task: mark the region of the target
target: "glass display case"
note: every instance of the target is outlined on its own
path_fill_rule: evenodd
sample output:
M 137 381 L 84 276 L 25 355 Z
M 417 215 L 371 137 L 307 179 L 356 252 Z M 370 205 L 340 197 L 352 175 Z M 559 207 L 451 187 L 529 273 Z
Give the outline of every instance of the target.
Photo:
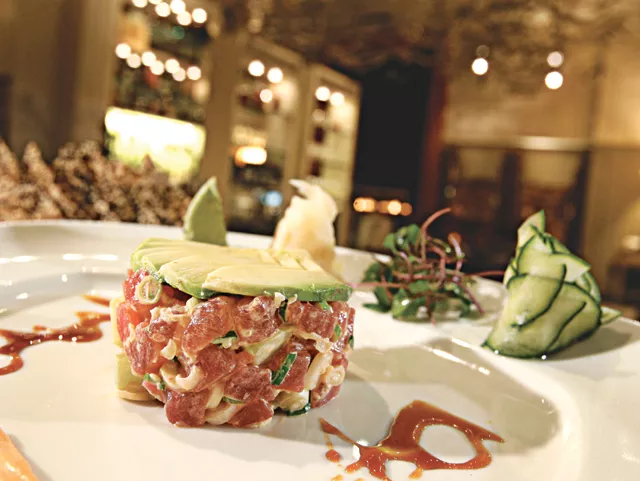
M 339 244 L 345 245 L 348 236 L 352 209 L 352 190 L 353 174 L 360 108 L 360 87 L 357 82 L 323 65 L 313 64 L 308 69 L 306 79 L 300 153 L 297 176 L 321 186 L 334 197 L 338 205 L 339 212 L 336 229 L 336 233 Z
M 297 175 L 299 141 L 301 80 L 305 69 L 304 60 L 295 53 L 254 37 L 239 34 L 222 38 L 214 47 L 215 88 L 208 108 L 207 127 L 210 136 L 201 170 L 201 177 L 217 176 L 225 202 L 225 207 L 229 229 L 264 234 L 272 234 L 289 192 L 288 181 Z

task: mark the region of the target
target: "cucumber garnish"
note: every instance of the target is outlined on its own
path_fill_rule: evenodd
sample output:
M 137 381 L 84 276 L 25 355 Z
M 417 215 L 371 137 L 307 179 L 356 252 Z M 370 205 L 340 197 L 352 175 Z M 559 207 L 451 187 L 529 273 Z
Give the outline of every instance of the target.
M 587 262 L 573 254 L 553 236 L 544 232 L 545 222 L 544 212 L 538 212 L 525 221 L 518 231 L 518 246 L 516 250 L 515 260 L 510 261 L 504 280 L 509 296 L 503 312 L 483 345 L 500 354 L 515 357 L 543 357 L 561 350 L 592 335 L 600 326 L 616 319 L 621 315 L 616 311 L 600 306 L 600 292 Z
M 622 316 L 622 312 L 606 307 L 602 306 L 602 311 L 601 324 L 604 325 L 614 321 L 615 320 Z

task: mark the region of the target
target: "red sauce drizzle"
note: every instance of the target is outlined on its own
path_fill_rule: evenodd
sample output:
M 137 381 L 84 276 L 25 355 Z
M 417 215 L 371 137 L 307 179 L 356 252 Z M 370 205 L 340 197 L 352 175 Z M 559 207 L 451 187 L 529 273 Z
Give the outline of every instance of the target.
M 107 307 L 109 307 L 111 300 L 103 297 L 91 295 L 83 295 L 82 297 L 86 300 L 95 304 Z
M 320 418 L 321 429 L 327 434 L 334 435 L 358 448 L 360 455 L 359 459 L 345 468 L 349 474 L 363 467 L 367 469 L 372 476 L 387 481 L 391 481 L 386 474 L 386 462 L 393 460 L 407 461 L 415 465 L 416 469 L 410 476 L 414 479 L 419 478 L 424 470 L 447 469 L 469 470 L 483 468 L 490 464 L 492 458 L 482 441 L 504 442 L 500 436 L 423 401 L 413 401 L 399 412 L 393 422 L 388 436 L 374 446 L 364 446 L 351 439 L 325 420 Z M 425 427 L 434 425 L 443 425 L 453 427 L 465 435 L 476 451 L 475 457 L 463 463 L 451 463 L 441 460 L 425 450 L 418 444 Z
M 336 451 L 337 450 L 331 449 L 327 451 L 326 456 L 327 459 L 332 462 L 337 463 L 342 459 L 341 455 Z
M 334 446 L 330 438 L 328 433 L 325 432 L 324 437 L 325 435 L 325 440 L 328 451 L 325 453 L 326 459 L 334 463 L 339 463 L 342 457 L 334 448 Z
M 4 337 L 7 342 L 0 349 L 0 355 L 5 355 L 11 358 L 9 364 L 0 368 L 0 376 L 15 372 L 22 368 L 24 364 L 21 354 L 23 350 L 29 347 L 52 341 L 58 341 L 80 343 L 96 341 L 102 337 L 102 331 L 98 325 L 110 320 L 110 314 L 90 311 L 81 311 L 75 313 L 77 320 L 73 325 L 57 329 L 51 329 L 41 325 L 34 326 L 32 332 L 28 332 L 0 329 L 0 337 Z M 95 296 L 83 296 L 86 300 L 102 306 L 109 306 L 109 300 Z

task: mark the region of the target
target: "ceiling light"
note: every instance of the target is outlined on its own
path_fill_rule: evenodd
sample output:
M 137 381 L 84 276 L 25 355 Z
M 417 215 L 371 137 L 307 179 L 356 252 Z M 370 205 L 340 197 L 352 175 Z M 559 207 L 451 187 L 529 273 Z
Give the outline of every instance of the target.
M 182 13 L 185 12 L 186 8 L 185 2 L 182 0 L 172 0 L 170 6 L 172 12 L 177 15 Z
M 167 60 L 166 61 L 164 65 L 166 71 L 171 74 L 175 73 L 179 68 L 180 70 L 180 64 L 177 59 L 171 58 Z
M 176 81 L 181 82 L 185 80 L 186 78 L 186 73 L 184 69 L 183 68 L 179 68 L 178 70 L 173 73 L 173 77 Z
M 318 100 L 321 101 L 325 102 L 329 100 L 331 93 L 329 89 L 325 86 L 321 86 L 316 89 L 315 95 Z
M 171 14 L 171 10 L 170 6 L 166 3 L 163 2 L 156 5 L 155 10 L 158 16 L 163 17 L 167 17 Z
M 331 105 L 335 106 L 339 106 L 343 104 L 345 99 L 344 95 L 342 93 L 338 92 L 333 92 L 330 97 L 330 101 Z
M 161 75 L 163 74 L 165 70 L 163 62 L 158 60 L 151 66 L 151 72 L 155 75 Z
M 556 71 L 552 71 L 547 74 L 545 78 L 545 83 L 548 88 L 552 90 L 557 90 L 562 86 L 563 82 L 563 76 L 560 72 Z
M 187 77 L 191 80 L 197 80 L 201 78 L 201 70 L 199 67 L 195 66 L 189 66 L 186 72 Z
M 481 76 L 487 73 L 489 66 L 488 62 L 486 59 L 482 58 L 476 58 L 473 62 L 471 68 L 474 74 Z
M 273 94 L 271 90 L 267 89 L 262 89 L 259 95 L 261 101 L 265 103 L 270 103 L 273 99 Z
M 263 75 L 265 70 L 265 66 L 264 65 L 261 61 L 257 60 L 252 60 L 254 61 L 251 61 L 248 67 L 248 71 L 252 76 L 259 77 Z
M 207 13 L 204 9 L 200 8 L 197 8 L 193 10 L 192 14 L 193 20 L 197 23 L 202 23 L 206 22 L 207 18 Z
M 183 26 L 187 26 L 191 24 L 192 20 L 191 14 L 189 12 L 185 11 L 177 15 L 177 20 L 179 24 Z
M 122 59 L 124 59 L 128 58 L 131 53 L 131 48 L 128 44 L 124 43 L 121 43 L 116 46 L 115 52 L 118 57 Z
M 126 61 L 128 66 L 135 69 L 140 67 L 142 62 L 141 63 L 141 58 L 138 54 L 133 54 L 128 57 Z
M 142 60 L 143 65 L 149 67 L 153 65 L 156 59 L 156 55 L 152 52 L 148 51 L 143 53 L 141 58 Z
M 275 67 L 270 69 L 269 70 L 267 74 L 267 78 L 270 82 L 275 84 L 280 83 L 283 79 L 283 71 L 279 68 Z
M 560 52 L 558 51 L 554 51 L 549 54 L 547 58 L 547 62 L 551 67 L 556 68 L 560 67 L 563 63 L 564 59 L 564 55 Z

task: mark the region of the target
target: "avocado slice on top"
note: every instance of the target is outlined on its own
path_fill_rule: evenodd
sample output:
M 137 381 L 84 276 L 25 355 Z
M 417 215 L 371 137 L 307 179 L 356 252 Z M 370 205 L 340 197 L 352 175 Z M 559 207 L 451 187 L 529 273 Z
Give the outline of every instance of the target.
M 220 293 L 250 296 L 273 295 L 277 292 L 288 298 L 296 296 L 299 300 L 312 302 L 335 301 L 346 301 L 351 297 L 352 289 L 332 276 L 315 263 L 307 252 L 303 250 L 282 251 L 278 250 L 228 247 L 183 240 L 173 240 L 158 238 L 151 238 L 143 242 L 131 255 L 131 267 L 135 270 L 145 268 L 158 279 L 194 297 L 204 299 Z

